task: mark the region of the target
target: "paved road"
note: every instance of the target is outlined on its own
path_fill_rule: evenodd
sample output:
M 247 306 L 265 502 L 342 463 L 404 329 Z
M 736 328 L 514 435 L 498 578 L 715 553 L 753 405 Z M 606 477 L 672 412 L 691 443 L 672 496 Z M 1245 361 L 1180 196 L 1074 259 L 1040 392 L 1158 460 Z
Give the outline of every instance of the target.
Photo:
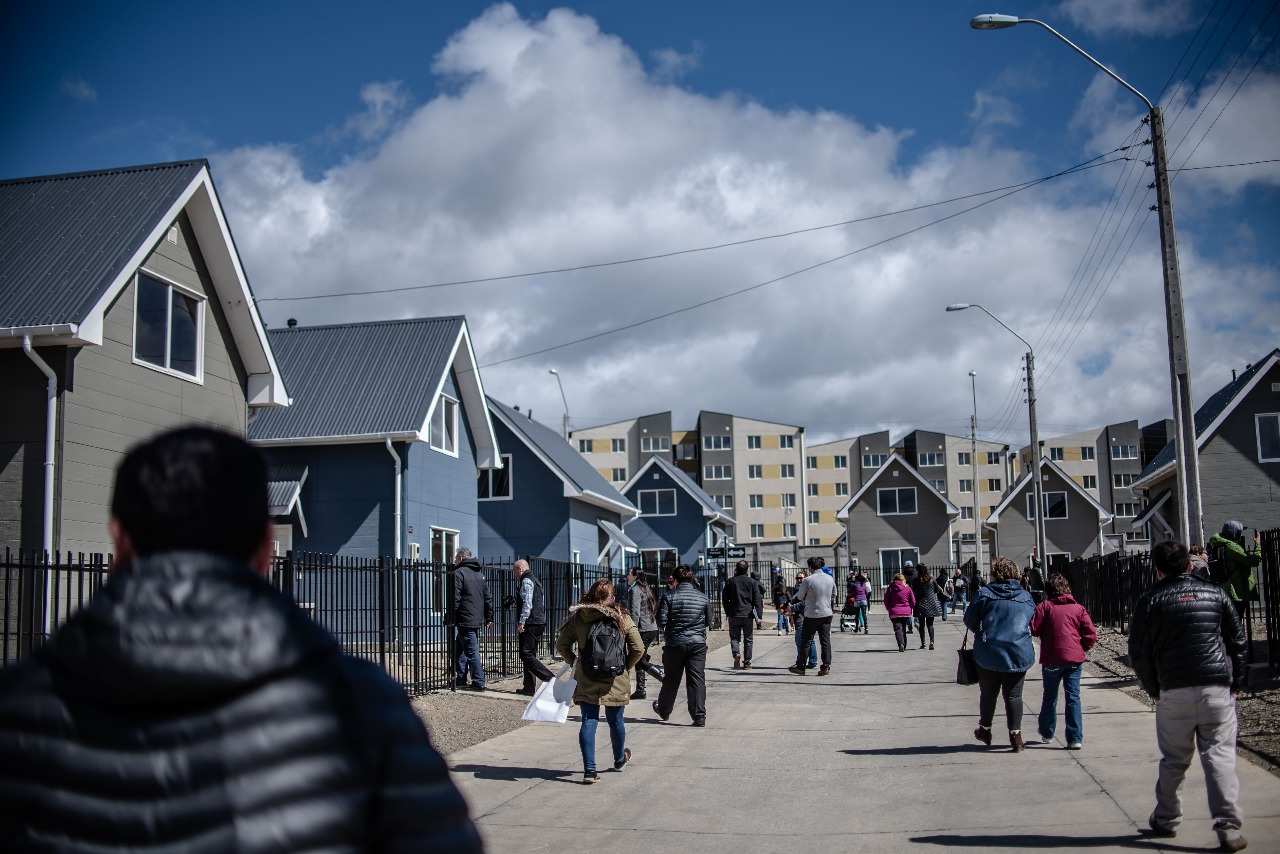
M 954 685 L 955 657 L 963 626 L 938 621 L 938 650 L 898 653 L 886 619 L 880 617 L 869 636 L 834 633 L 833 675 L 794 677 L 784 669 L 795 660 L 792 638 L 758 634 L 753 671 L 733 672 L 727 646 L 708 657 L 708 727 L 691 728 L 681 698 L 669 723 L 662 723 L 645 702 L 628 706 L 627 733 L 635 761 L 623 773 L 601 772 L 601 783 L 583 787 L 575 716 L 565 725 L 533 724 L 452 755 L 451 763 L 491 852 L 571 851 L 742 852 L 1021 851 L 1032 849 L 1111 851 L 1195 851 L 1215 848 L 1200 769 L 1193 765 L 1183 795 L 1186 818 L 1177 838 L 1160 845 L 1138 834 L 1152 808 L 1157 759 L 1153 715 L 1145 705 L 1093 678 L 1084 679 L 1085 748 L 1077 752 L 1062 750 L 1061 723 L 1055 744 L 1030 744 L 1023 754 L 1013 754 L 1004 742 L 1003 714 L 998 711 L 992 748 L 973 741 L 978 689 Z M 1250 851 L 1280 851 L 1280 780 L 1241 758 L 1239 766 Z M 1025 693 L 1029 709 L 1023 729 L 1033 741 L 1040 693 L 1037 667 L 1030 672 Z M 608 735 L 602 721 L 597 744 L 599 766 L 608 768 Z

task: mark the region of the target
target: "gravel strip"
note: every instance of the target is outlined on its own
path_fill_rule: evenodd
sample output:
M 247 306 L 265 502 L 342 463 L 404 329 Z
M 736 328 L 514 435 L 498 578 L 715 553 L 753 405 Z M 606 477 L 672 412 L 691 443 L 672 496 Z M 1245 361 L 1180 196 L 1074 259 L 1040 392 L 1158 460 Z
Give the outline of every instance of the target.
M 426 723 L 434 746 L 445 756 L 527 725 L 520 717 L 529 699 L 513 692 L 522 686 L 522 677 L 488 681 L 487 689 L 484 693 L 465 691 L 454 692 L 440 691 L 413 698 L 413 708 Z M 708 651 L 714 651 L 728 644 L 728 631 L 713 631 L 708 633 Z M 560 662 L 545 661 L 554 673 L 562 666 Z
M 1247 758 L 1280 777 L 1280 681 L 1264 667 L 1253 667 L 1250 673 L 1250 688 L 1240 693 L 1237 698 L 1238 733 L 1237 748 Z M 1108 680 L 1111 685 L 1151 706 L 1154 702 L 1138 685 L 1128 659 L 1127 649 L 1128 637 L 1113 629 L 1100 629 L 1097 645 L 1090 651 L 1086 668 L 1091 674 Z

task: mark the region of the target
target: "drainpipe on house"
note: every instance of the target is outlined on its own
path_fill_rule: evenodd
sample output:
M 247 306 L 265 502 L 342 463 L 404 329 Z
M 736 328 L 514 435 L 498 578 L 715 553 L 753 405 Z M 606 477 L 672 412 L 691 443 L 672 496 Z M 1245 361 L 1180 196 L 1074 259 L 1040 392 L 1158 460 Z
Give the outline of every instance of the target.
M 394 448 L 390 437 L 385 437 L 385 447 L 394 461 L 395 475 L 394 498 L 394 554 L 397 559 L 402 558 L 401 547 L 402 509 L 402 460 Z
M 42 547 L 51 560 L 53 549 L 55 461 L 56 457 L 57 382 L 57 376 L 50 367 L 33 349 L 30 335 L 23 335 L 23 351 L 47 378 L 47 390 L 44 477 L 44 491 Z

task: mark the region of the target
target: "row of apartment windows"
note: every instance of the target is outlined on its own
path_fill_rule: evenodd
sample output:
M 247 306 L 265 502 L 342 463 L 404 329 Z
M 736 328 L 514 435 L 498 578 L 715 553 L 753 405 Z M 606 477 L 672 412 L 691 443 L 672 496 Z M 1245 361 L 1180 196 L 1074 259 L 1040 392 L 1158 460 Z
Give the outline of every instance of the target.
M 972 457 L 970 452 L 957 452 L 957 463 L 961 466 L 971 466 Z M 1000 452 L 986 452 L 986 465 L 998 465 L 1001 463 L 1000 456 Z
M 833 458 L 833 468 L 838 469 L 848 469 L 848 457 L 845 455 L 835 455 Z M 806 456 L 806 469 L 814 470 L 818 468 L 818 456 Z
M 998 478 L 992 478 L 987 480 L 986 491 L 991 492 L 1002 492 L 1002 480 Z M 963 494 L 973 493 L 973 481 L 970 479 L 959 479 L 959 492 Z
M 753 539 L 763 539 L 765 536 L 765 524 L 750 524 L 750 537 Z M 797 537 L 797 523 L 784 523 L 782 526 L 782 536 L 785 538 L 793 538 Z M 811 540 L 811 544 L 814 544 Z

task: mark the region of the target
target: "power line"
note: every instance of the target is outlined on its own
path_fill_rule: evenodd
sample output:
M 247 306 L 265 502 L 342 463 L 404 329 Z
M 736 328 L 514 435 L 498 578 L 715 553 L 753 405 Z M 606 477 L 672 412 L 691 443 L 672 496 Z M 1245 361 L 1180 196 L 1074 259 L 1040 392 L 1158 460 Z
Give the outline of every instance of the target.
M 604 268 L 663 259 L 745 245 L 873 221 L 898 215 L 915 212 L 987 195 L 1025 189 L 1052 179 L 1079 172 L 1114 161 L 1094 162 L 1116 151 L 1111 151 L 1055 174 L 1007 186 L 959 196 L 944 200 L 834 223 L 734 241 L 625 259 L 536 271 L 445 282 L 387 288 L 287 297 L 260 297 L 257 302 L 284 302 L 404 292 L 502 281 Z

